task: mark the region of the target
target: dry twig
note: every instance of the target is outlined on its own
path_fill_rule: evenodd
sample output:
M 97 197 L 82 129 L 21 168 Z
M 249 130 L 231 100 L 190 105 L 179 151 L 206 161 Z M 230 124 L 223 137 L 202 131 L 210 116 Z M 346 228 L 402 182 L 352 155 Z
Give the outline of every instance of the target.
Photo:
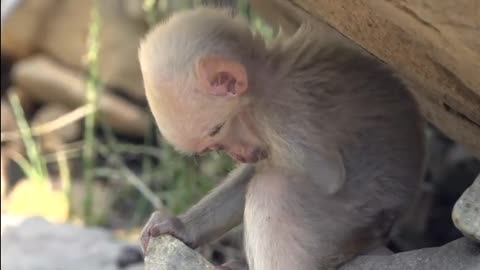
M 89 105 L 85 105 L 78 108 L 56 119 L 46 123 L 32 127 L 31 128 L 33 136 L 40 136 L 54 131 L 62 128 L 70 124 L 83 118 L 87 115 L 93 112 L 93 107 Z M 14 130 L 16 131 L 1 132 L 1 142 L 16 140 L 21 139 L 20 130 Z

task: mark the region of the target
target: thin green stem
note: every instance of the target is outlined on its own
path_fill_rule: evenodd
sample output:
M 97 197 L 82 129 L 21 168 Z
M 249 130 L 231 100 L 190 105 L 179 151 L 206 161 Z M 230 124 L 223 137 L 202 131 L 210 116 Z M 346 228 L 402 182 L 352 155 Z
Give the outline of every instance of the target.
M 42 181 L 47 179 L 48 174 L 46 165 L 45 161 L 42 157 L 38 146 L 35 142 L 29 125 L 27 121 L 22 107 L 18 97 L 14 92 L 9 95 L 10 102 L 17 122 L 22 140 L 24 143 L 29 161 L 30 165 L 30 168 L 34 170 L 34 172 L 25 172 L 26 174 L 31 175 L 36 175 L 33 180 L 38 181 Z
M 87 84 L 86 101 L 87 105 L 92 107 L 92 113 L 85 118 L 85 144 L 83 156 L 84 168 L 84 176 L 86 192 L 83 204 L 84 209 L 84 220 L 86 224 L 93 224 L 93 211 L 94 197 L 93 188 L 94 172 L 96 160 L 96 152 L 95 127 L 97 118 L 99 98 L 101 94 L 101 85 L 99 77 L 99 67 L 98 58 L 100 47 L 99 39 L 100 31 L 100 16 L 98 10 L 98 4 L 95 0 L 91 15 L 91 20 L 88 38 L 88 49 L 87 56 L 89 76 Z

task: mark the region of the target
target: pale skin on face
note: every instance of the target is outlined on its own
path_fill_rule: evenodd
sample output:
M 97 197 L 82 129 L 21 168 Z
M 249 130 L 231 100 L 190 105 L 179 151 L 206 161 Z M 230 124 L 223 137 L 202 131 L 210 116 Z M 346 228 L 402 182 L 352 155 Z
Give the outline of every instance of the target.
M 177 121 L 159 126 L 165 137 L 182 152 L 202 154 L 212 151 L 223 151 L 235 160 L 245 163 L 254 163 L 266 157 L 266 152 L 261 139 L 256 132 L 253 122 L 245 111 L 245 106 L 233 101 L 242 97 L 248 90 L 248 80 L 244 66 L 239 63 L 216 56 L 208 56 L 199 60 L 196 70 L 198 80 L 193 87 L 192 91 L 198 91 L 202 94 L 207 95 L 207 99 L 199 99 L 193 104 L 182 104 L 181 97 L 174 94 L 165 99 L 175 107 L 177 117 L 168 117 Z M 234 105 L 219 106 L 214 110 L 208 111 L 197 108 L 210 108 L 212 99 L 222 99 L 226 102 Z M 175 123 L 179 123 L 178 118 L 179 110 L 185 120 L 181 121 L 183 129 L 176 130 Z M 153 114 L 164 115 L 167 113 L 154 109 L 162 106 L 154 106 Z M 190 130 L 184 130 L 186 125 Z M 196 123 L 205 123 L 200 126 Z
M 207 137 L 199 139 L 197 150 L 198 153 L 204 153 L 210 151 L 224 151 L 235 160 L 242 162 L 253 163 L 264 157 L 264 154 L 257 152 L 262 148 L 260 139 L 252 126 L 250 121 L 245 113 L 240 113 L 231 119 L 216 125 L 208 131 Z

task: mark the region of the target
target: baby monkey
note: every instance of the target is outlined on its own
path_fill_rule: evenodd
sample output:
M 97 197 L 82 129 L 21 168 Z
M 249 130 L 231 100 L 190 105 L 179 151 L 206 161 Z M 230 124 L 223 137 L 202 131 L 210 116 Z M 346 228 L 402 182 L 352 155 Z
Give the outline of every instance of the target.
M 144 251 L 150 238 L 164 234 L 171 234 L 194 248 L 214 240 L 243 221 L 248 265 L 226 264 L 218 269 L 287 270 L 306 270 L 333 269 L 357 255 L 384 244 L 391 227 L 406 209 L 412 200 L 422 176 L 424 155 L 423 126 L 416 103 L 400 80 L 382 63 L 337 41 L 323 37 L 306 24 L 290 37 L 280 35 L 268 45 L 250 30 L 246 22 L 226 11 L 210 8 L 202 8 L 178 13 L 154 28 L 140 45 L 139 56 L 148 102 L 162 136 L 179 151 L 191 154 L 222 150 L 241 163 L 223 182 L 187 212 L 177 217 L 163 217 L 154 212 L 141 236 Z

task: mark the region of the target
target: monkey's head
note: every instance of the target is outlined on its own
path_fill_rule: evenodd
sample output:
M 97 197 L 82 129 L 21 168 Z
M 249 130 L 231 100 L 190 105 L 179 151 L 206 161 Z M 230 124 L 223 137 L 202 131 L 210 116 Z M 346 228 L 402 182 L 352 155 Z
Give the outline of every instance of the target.
M 252 85 L 252 68 L 255 48 L 251 48 L 256 42 L 246 23 L 234 19 L 228 13 L 209 9 L 198 9 L 193 11 L 186 11 L 176 14 L 167 21 L 155 27 L 142 42 L 139 52 L 139 58 L 148 102 L 162 136 L 178 150 L 185 153 L 200 153 L 223 150 L 233 158 L 241 162 L 255 162 L 266 157 L 266 151 L 250 113 Z

